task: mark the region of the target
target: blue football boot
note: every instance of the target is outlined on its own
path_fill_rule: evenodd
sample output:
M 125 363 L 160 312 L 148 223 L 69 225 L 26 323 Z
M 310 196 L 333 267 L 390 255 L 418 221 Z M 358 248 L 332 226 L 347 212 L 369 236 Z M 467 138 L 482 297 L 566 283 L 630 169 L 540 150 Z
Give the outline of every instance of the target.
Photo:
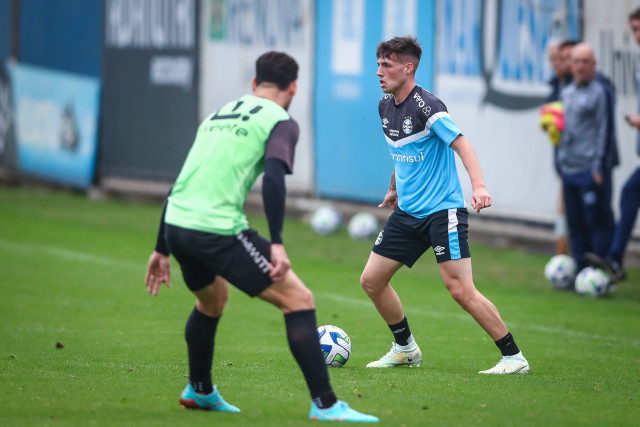
M 180 399 L 180 404 L 187 409 L 200 409 L 225 412 L 240 412 L 240 409 L 226 402 L 222 397 L 217 390 L 217 386 L 214 385 L 212 393 L 206 395 L 202 395 L 195 392 L 191 384 L 188 384 L 182 393 Z
M 329 408 L 323 409 L 318 408 L 316 404 L 312 402 L 309 418 L 314 420 L 331 421 L 364 422 L 370 422 L 372 423 L 380 421 L 377 417 L 361 413 L 350 408 L 346 402 L 338 400 L 334 405 Z

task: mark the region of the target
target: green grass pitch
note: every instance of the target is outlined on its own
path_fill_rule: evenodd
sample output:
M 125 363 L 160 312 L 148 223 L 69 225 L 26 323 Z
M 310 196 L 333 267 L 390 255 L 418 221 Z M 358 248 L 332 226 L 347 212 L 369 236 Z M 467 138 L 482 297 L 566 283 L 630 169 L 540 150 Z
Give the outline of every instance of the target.
M 181 280 L 179 268 L 174 264 L 171 287 L 152 298 L 142 284 L 148 256 L 153 247 L 161 205 L 115 201 L 89 201 L 85 196 L 34 189 L 0 187 L 0 426 L 158 425 L 177 426 L 209 425 L 258 426 L 318 425 L 323 423 L 307 420 L 310 402 L 302 376 L 287 348 L 283 318 L 276 308 L 233 289 L 218 331 L 214 364 L 214 379 L 226 400 L 242 409 L 242 414 L 222 414 L 183 410 L 177 400 L 187 381 L 186 348 L 183 335 L 184 323 L 195 302 Z M 344 229 L 332 236 L 317 236 L 307 224 L 291 219 L 286 221 L 284 239 L 294 269 L 314 293 L 319 324 L 335 324 L 350 334 L 354 354 L 344 368 L 329 370 L 337 395 L 358 410 L 377 415 L 387 426 L 565 426 L 638 425 L 640 418 L 640 269 L 630 269 L 628 278 L 615 293 L 598 300 L 552 290 L 542 275 L 547 256 L 472 245 L 475 285 L 495 303 L 532 367 L 529 376 L 480 376 L 477 371 L 492 366 L 500 357 L 494 343 L 446 293 L 431 252 L 425 255 L 412 270 L 403 268 L 392 283 L 401 297 L 424 359 L 420 369 L 370 370 L 363 366 L 387 352 L 393 338 L 359 285 L 359 276 L 370 252 L 371 242 L 353 241 Z M 266 221 L 260 216 L 251 217 L 252 226 L 265 233 Z

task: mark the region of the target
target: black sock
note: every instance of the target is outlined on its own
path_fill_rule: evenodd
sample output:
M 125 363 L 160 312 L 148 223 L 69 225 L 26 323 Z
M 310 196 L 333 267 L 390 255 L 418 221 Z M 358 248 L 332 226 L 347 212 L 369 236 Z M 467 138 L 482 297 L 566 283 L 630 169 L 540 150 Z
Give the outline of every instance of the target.
M 393 325 L 388 325 L 394 336 L 395 340 L 398 345 L 406 346 L 411 335 L 411 333 L 406 316 L 405 316 L 403 320 L 397 324 Z
M 194 308 L 186 324 L 185 331 L 185 337 L 187 342 L 189 363 L 189 380 L 196 393 L 203 394 L 210 394 L 213 390 L 211 374 L 211 370 L 213 357 L 215 335 L 219 318 L 208 316 Z
M 313 400 L 319 408 L 327 408 L 332 406 L 337 400 L 330 384 L 327 368 L 322 357 L 322 352 L 318 337 L 315 313 L 314 309 L 288 313 L 284 315 L 288 341 L 292 354 L 296 360 L 303 374 Z
M 495 342 L 501 352 L 503 356 L 511 356 L 516 354 L 520 352 L 518 347 L 510 332 L 502 338 L 496 341 Z

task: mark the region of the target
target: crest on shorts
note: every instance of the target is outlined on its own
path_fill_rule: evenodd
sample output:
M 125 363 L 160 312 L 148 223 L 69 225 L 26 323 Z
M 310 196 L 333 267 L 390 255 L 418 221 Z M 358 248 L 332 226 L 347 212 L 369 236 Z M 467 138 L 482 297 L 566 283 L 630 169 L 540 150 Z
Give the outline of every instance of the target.
M 381 230 L 375 242 L 375 245 L 379 245 L 382 242 L 383 238 L 383 234 L 384 230 Z

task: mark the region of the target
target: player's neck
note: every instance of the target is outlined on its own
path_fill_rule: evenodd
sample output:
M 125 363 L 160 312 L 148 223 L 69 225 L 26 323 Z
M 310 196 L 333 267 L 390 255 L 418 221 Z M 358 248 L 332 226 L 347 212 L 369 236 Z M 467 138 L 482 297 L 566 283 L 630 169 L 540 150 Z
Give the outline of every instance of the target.
M 256 96 L 268 99 L 274 102 L 282 107 L 287 110 L 290 104 L 291 100 L 291 96 L 285 91 L 280 90 L 276 87 L 256 87 L 253 93 Z
M 400 89 L 393 93 L 395 104 L 398 105 L 402 103 L 409 95 L 413 89 L 416 85 L 415 80 L 411 79 L 406 82 Z

